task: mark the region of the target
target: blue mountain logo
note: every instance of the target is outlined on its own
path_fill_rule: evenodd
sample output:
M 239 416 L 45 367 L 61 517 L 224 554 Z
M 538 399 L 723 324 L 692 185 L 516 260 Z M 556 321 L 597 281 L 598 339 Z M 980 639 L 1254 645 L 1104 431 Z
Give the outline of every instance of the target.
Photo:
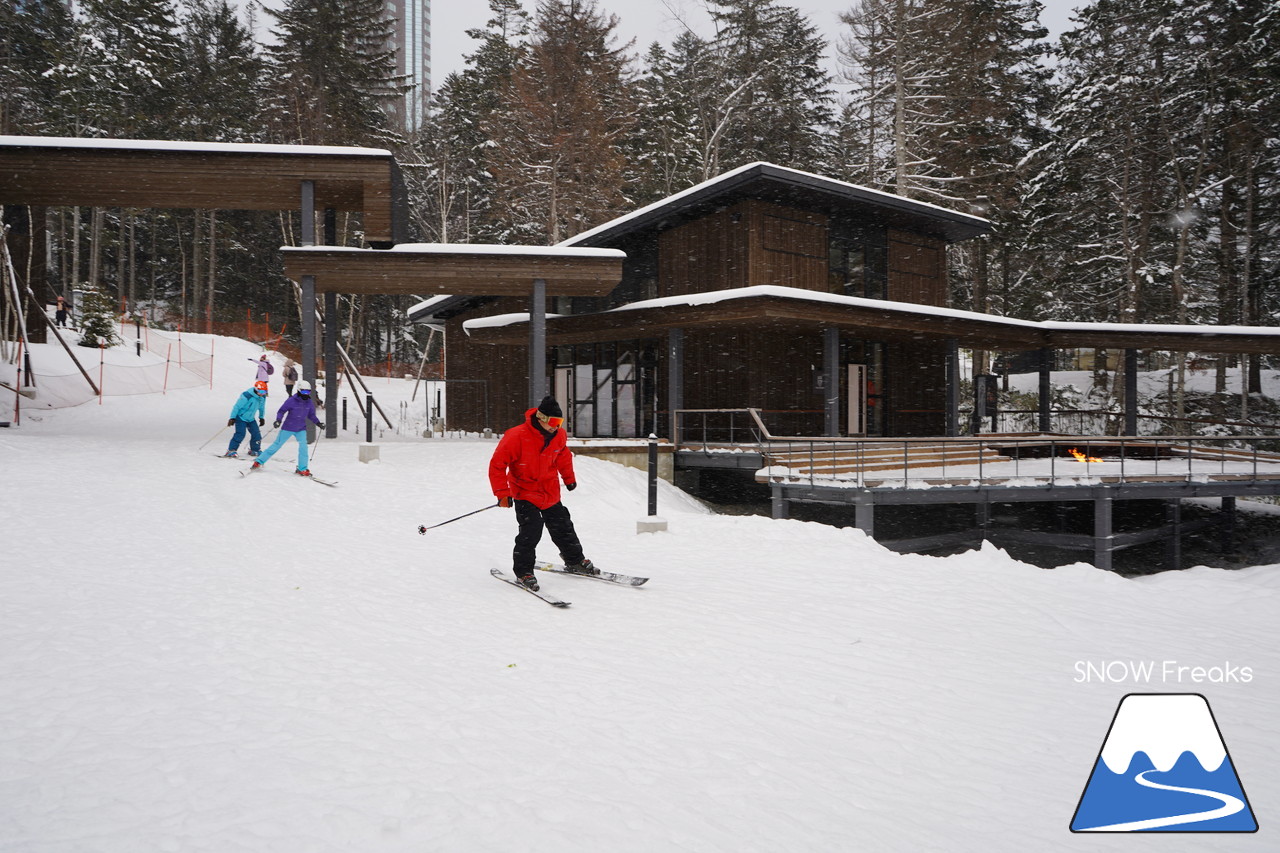
M 1206 698 L 1199 694 L 1128 694 L 1121 700 L 1071 823 L 1072 832 L 1255 832 L 1259 828 Z

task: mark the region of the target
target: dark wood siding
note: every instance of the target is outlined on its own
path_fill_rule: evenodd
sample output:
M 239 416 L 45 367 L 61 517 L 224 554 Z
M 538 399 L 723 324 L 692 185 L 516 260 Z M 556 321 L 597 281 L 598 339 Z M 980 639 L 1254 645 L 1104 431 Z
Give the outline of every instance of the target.
M 940 240 L 925 236 L 890 229 L 888 244 L 888 291 L 885 298 L 895 301 L 937 306 L 947 306 L 948 292 L 945 270 L 945 244 Z
M 937 436 L 945 434 L 946 366 L 946 345 L 923 340 L 910 345 L 890 344 L 885 345 L 885 378 L 883 390 L 887 418 L 886 436 Z
M 822 291 L 828 290 L 827 220 L 825 216 L 762 201 L 748 200 L 664 232 L 659 237 L 659 295 L 668 296 L 707 292 L 761 285 L 775 285 Z
M 718 212 L 663 232 L 659 239 L 659 258 L 658 295 L 663 297 L 747 287 L 748 251 L 748 230 L 739 211 L 732 209 Z

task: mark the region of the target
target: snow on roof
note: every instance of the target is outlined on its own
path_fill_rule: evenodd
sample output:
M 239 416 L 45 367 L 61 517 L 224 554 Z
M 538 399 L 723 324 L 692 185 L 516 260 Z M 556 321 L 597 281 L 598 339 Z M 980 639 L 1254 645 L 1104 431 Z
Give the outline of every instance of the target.
M 416 314 L 428 312 L 433 308 L 446 301 L 454 298 L 453 295 L 438 295 L 427 299 L 410 307 L 406 312 L 406 315 L 411 317 Z
M 1112 332 L 1199 334 L 1219 334 L 1280 336 L 1280 327 L 1185 325 L 1047 321 L 1031 321 L 964 310 L 886 300 L 847 296 L 773 285 L 750 287 L 644 300 L 609 309 L 614 312 L 683 305 L 704 305 L 733 300 L 761 297 L 785 298 L 948 318 L 971 320 L 1014 327 L 1081 333 L 1103 331 Z
M 977 226 L 989 225 L 989 220 L 933 204 L 807 172 L 762 161 L 758 161 L 736 168 L 639 209 L 583 232 L 557 244 L 561 246 L 572 246 L 632 220 L 639 219 L 652 212 L 674 205 L 681 200 L 706 190 L 720 183 L 725 183 L 746 172 L 763 167 L 788 175 L 818 182 L 833 191 L 851 191 L 860 196 L 878 197 L 888 204 L 899 207 L 905 207 L 968 221 Z
M 390 157 L 390 150 L 349 146 L 332 146 L 244 143 L 204 142 L 164 140 L 145 140 L 79 137 L 0 136 L 0 146 L 126 150 L 189 153 L 291 154 Z
M 303 251 L 345 252 L 369 254 L 374 253 L 387 255 L 402 254 L 461 254 L 580 258 L 614 258 L 625 259 L 625 252 L 615 249 L 489 244 L 437 243 L 407 243 L 396 245 L 388 249 L 376 249 L 319 245 L 304 247 L 283 246 L 282 250 L 294 252 Z
M 530 322 L 530 316 L 528 312 L 513 313 L 494 315 L 464 321 L 462 329 L 469 334 L 473 329 L 496 327 L 501 327 Z M 545 315 L 548 320 L 566 315 L 549 313 Z

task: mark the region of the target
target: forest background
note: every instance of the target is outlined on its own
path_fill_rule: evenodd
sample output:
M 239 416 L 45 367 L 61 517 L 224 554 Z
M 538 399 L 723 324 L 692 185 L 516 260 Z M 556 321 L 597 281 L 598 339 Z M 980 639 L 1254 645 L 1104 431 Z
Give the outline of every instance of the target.
M 397 77 L 382 0 L 283 0 L 278 9 L 251 7 L 247 14 L 227 0 L 82 0 L 71 14 L 61 0 L 18 0 L 0 5 L 0 134 L 370 146 L 390 149 L 404 167 L 410 191 L 413 241 L 551 244 L 745 163 L 763 160 L 990 217 L 992 233 L 948 250 L 953 307 L 1037 320 L 1274 325 L 1280 312 L 1276 275 L 1280 249 L 1280 1 L 1263 0 L 1100 0 L 1077 10 L 1073 28 L 1050 40 L 1038 0 L 853 0 L 834 31 L 822 32 L 802 12 L 775 0 L 705 0 L 709 37 L 686 31 L 667 44 L 620 44 L 617 19 L 590 0 L 489 0 L 489 22 L 467 32 L 472 49 L 431 95 L 429 121 L 410 129 L 401 120 L 406 81 Z M 45 212 L 51 240 L 49 296 L 98 291 L 130 311 L 202 331 L 212 322 L 266 318 L 296 333 L 295 291 L 282 272 L 278 246 L 297 242 L 296 213 L 58 208 Z M 361 296 L 342 299 L 344 344 L 358 363 L 419 362 L 433 345 L 425 331 L 406 328 L 407 298 Z M 1229 366 L 1241 367 L 1255 392 L 1264 358 L 1217 362 L 1220 392 Z M 359 217 L 340 217 L 339 243 L 361 245 Z M 256 42 L 260 14 L 271 39 Z

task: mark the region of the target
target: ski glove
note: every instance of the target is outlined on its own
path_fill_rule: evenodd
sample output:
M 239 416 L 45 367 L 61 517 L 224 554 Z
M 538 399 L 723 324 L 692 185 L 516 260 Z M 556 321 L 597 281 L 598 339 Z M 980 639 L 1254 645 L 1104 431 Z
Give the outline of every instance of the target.
M 227 426 L 233 426 L 234 424 L 234 418 L 229 418 L 227 422 Z
M 325 428 L 325 423 L 323 422 L 317 422 L 317 426 L 320 430 Z
M 282 423 L 278 420 L 277 420 L 273 422 L 273 427 L 275 428 L 279 428 L 281 424 Z
M 265 421 L 262 417 L 258 419 L 258 424 L 260 427 L 265 426 Z
M 497 504 L 500 507 L 509 508 L 513 506 L 512 498 L 509 496 L 505 497 L 499 497 Z
M 573 491 L 576 487 L 576 482 L 572 483 L 567 483 L 565 486 L 568 491 Z

